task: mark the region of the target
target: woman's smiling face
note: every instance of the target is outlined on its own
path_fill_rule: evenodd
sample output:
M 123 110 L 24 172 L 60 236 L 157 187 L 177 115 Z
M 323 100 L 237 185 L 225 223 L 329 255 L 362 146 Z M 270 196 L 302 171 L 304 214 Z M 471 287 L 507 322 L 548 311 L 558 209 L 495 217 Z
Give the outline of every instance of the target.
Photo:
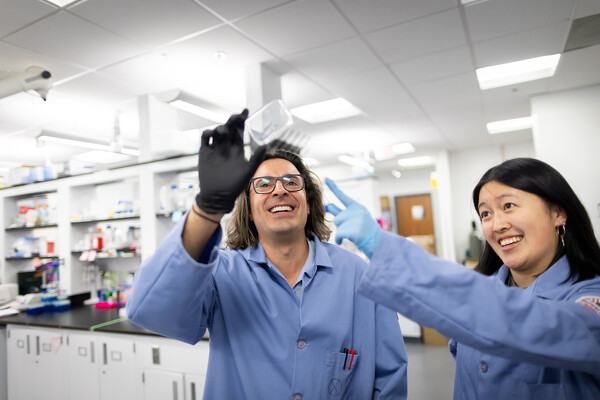
M 566 216 L 560 207 L 548 204 L 538 196 L 500 183 L 492 180 L 483 186 L 479 194 L 479 201 L 478 212 L 481 219 L 483 235 L 492 248 L 508 268 L 520 274 L 536 276 L 545 271 L 549 266 L 555 255 L 558 243 L 558 236 L 556 227 L 561 225 L 566 220 Z

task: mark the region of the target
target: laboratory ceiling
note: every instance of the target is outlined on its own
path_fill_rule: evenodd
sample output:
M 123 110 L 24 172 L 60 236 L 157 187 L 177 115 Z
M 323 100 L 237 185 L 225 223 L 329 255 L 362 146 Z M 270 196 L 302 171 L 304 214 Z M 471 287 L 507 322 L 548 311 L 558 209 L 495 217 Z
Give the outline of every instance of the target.
M 46 143 L 40 147 L 36 137 L 45 132 L 107 141 L 115 138 L 116 124 L 127 145 L 140 147 L 140 129 L 163 142 L 156 154 L 166 156 L 179 152 L 194 153 L 198 134 L 190 130 L 208 127 L 215 123 L 184 111 L 166 112 L 162 100 L 178 89 L 216 110 L 232 114 L 247 106 L 247 94 L 260 70 L 281 78 L 281 97 L 289 108 L 341 97 L 362 111 L 360 115 L 331 122 L 312 124 L 297 120 L 295 128 L 309 139 L 302 154 L 326 165 L 337 160 L 339 154 L 386 153 L 392 144 L 410 142 L 418 151 L 414 154 L 532 141 L 531 129 L 496 136 L 486 133 L 486 122 L 530 116 L 530 97 L 600 83 L 600 45 L 591 42 L 580 48 L 564 51 L 574 20 L 600 13 L 600 0 L 483 0 L 463 4 L 458 0 L 82 0 L 61 7 L 42 0 L 0 0 L 0 68 L 1 74 L 21 72 L 34 65 L 52 72 L 53 85 L 45 102 L 27 91 L 0 98 L 0 167 L 63 161 L 87 150 L 71 146 Z M 558 53 L 563 53 L 554 77 L 482 91 L 477 83 L 476 68 Z

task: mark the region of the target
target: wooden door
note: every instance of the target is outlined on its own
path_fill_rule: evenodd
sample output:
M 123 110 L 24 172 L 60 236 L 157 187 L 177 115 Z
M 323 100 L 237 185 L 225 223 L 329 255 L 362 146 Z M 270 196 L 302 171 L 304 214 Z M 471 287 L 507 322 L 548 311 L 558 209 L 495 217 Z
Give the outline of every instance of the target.
M 403 236 L 422 235 L 434 234 L 434 230 L 432 214 L 431 198 L 428 193 L 423 195 L 404 196 L 395 198 L 396 204 L 398 229 L 398 233 Z

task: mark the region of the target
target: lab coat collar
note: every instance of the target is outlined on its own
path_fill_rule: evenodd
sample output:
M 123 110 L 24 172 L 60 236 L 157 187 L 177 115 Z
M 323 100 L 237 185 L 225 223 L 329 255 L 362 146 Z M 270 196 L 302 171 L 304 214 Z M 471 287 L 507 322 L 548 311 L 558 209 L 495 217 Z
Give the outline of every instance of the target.
M 324 244 L 313 234 L 312 241 L 313 239 L 315 250 L 315 263 L 304 272 L 311 278 L 313 277 L 318 267 L 334 267 L 327 252 Z M 238 251 L 251 263 L 249 264 L 253 267 L 270 265 L 267 261 L 264 249 L 260 241 L 256 247 L 248 248 Z
M 551 266 L 543 273 L 526 289 L 537 295 L 542 296 L 546 292 L 555 288 L 566 282 L 569 282 L 573 279 L 567 280 L 570 273 L 570 267 L 566 256 L 562 256 L 556 263 Z M 505 283 L 508 276 L 509 270 L 506 265 L 502 265 L 497 274 L 497 279 Z

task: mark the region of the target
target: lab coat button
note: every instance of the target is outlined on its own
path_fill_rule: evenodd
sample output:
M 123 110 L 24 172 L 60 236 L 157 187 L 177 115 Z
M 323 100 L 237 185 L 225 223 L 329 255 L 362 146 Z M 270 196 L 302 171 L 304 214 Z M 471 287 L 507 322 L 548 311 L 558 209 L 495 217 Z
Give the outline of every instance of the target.
M 301 349 L 305 348 L 306 344 L 307 343 L 303 340 L 299 340 L 297 343 L 297 347 L 300 349 Z
M 294 394 L 293 399 L 294 400 L 302 400 L 303 396 L 301 395 L 303 394 L 298 393 Z
M 482 361 L 481 363 L 480 361 L 480 369 L 482 373 L 486 373 L 488 371 L 488 367 L 487 363 Z

